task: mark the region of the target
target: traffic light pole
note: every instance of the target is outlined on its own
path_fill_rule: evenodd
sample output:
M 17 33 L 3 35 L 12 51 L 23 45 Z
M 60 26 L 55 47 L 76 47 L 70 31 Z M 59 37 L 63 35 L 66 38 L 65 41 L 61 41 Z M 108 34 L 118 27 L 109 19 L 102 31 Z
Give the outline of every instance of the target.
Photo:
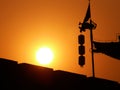
M 92 69 L 93 79 L 95 77 L 95 73 L 94 66 L 94 59 L 93 46 L 93 36 L 92 27 L 90 30 L 90 35 L 91 47 L 91 51 L 92 57 L 91 55 L 92 59 Z

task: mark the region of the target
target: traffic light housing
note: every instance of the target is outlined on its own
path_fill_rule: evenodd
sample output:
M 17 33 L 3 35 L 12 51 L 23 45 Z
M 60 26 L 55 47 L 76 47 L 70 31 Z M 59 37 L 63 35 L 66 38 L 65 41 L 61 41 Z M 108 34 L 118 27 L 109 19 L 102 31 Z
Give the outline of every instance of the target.
M 78 48 L 80 57 L 79 55 L 79 62 L 78 60 L 79 65 L 83 67 L 84 64 L 85 66 L 85 55 L 84 57 L 85 52 L 85 48 L 84 44 L 85 42 L 85 38 L 83 34 L 82 34 L 78 36 L 78 40 L 79 46 Z

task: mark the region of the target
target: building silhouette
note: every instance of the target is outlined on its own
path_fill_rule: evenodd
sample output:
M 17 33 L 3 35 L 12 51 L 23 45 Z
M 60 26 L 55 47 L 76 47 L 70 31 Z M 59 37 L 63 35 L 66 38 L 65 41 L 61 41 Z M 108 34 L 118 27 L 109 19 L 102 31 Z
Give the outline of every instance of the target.
M 59 70 L 54 70 L 51 68 L 44 67 L 30 64 L 24 63 L 17 64 L 19 63 L 13 60 L 10 60 L 2 58 L 0 58 L 0 90 L 90 90 L 95 89 L 95 90 L 99 89 L 108 90 L 120 90 L 120 85 L 118 82 L 105 79 L 99 78 L 88 77 L 85 75 L 78 74 L 70 72 Z

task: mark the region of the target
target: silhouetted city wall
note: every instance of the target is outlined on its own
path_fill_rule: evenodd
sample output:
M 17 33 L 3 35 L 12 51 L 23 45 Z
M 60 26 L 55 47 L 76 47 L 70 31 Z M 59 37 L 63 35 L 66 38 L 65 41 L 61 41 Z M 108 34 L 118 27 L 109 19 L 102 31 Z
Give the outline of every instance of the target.
M 0 86 L 0 90 L 87 90 L 96 89 L 94 90 L 101 89 L 120 90 L 120 84 L 117 82 L 100 78 L 86 77 L 86 75 L 83 75 L 70 72 L 59 70 L 54 70 L 51 68 L 44 67 L 35 65 L 28 64 L 26 63 L 22 63 L 18 64 L 16 61 L 12 60 L 4 59 L 5 58 L 0 58 L 0 81 L 1 85 Z

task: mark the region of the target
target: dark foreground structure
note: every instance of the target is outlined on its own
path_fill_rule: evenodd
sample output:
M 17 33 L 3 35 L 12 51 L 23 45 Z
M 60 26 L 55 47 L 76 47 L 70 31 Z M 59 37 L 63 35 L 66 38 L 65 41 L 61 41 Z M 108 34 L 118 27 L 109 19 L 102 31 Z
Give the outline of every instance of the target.
M 117 82 L 100 78 L 98 78 L 86 77 L 86 75 L 82 75 L 69 72 L 58 70 L 54 70 L 51 68 L 49 68 L 38 66 L 25 63 L 20 63 L 19 65 L 16 61 L 0 58 L 0 90 L 94 90 L 92 89 L 97 90 L 120 90 L 120 84 Z

